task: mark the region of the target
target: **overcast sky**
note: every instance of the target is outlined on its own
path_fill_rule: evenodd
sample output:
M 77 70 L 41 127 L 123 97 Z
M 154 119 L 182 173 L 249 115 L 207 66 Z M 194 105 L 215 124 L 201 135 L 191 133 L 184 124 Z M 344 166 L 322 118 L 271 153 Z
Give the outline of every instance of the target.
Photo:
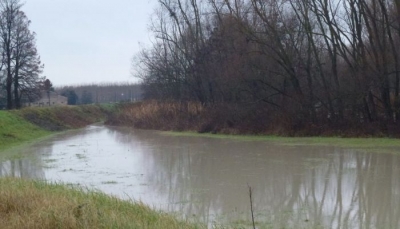
M 22 9 L 31 21 L 31 30 L 36 33 L 38 51 L 45 66 L 44 75 L 53 82 L 54 86 L 83 84 L 101 82 L 119 82 L 136 81 L 131 75 L 131 57 L 140 50 L 140 43 L 149 45 L 150 36 L 147 29 L 148 22 L 156 4 L 156 0 L 25 0 L 25 4 Z

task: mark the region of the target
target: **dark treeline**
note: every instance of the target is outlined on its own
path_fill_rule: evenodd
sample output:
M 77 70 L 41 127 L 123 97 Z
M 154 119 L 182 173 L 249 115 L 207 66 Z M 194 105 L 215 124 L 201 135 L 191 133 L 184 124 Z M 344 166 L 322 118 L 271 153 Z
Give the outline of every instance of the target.
M 67 86 L 56 88 L 57 92 L 62 95 L 68 97 L 68 104 L 71 105 L 83 104 L 100 103 L 130 102 L 138 101 L 142 99 L 142 90 L 140 84 L 130 83 L 105 83 L 101 84 L 93 84 L 73 86 Z
M 400 56 L 400 0 L 339 0 L 335 1 L 323 0 L 159 0 L 159 6 L 150 27 L 154 35 L 153 47 L 142 51 L 135 59 L 134 66 L 137 70 L 137 76 L 143 79 L 146 98 L 167 99 L 178 101 L 197 101 L 208 107 L 217 107 L 222 104 L 239 107 L 241 112 L 248 111 L 241 118 L 255 117 L 266 125 L 279 123 L 294 130 L 311 127 L 343 130 L 349 128 L 367 127 L 385 132 L 394 126 L 400 120 Z
M 43 68 L 36 47 L 35 33 L 29 30 L 30 21 L 21 9 L 23 5 L 20 0 L 0 0 L 0 108 L 4 106 L 8 109 L 21 108 L 23 102 L 30 101 L 40 97 L 40 90 L 42 89 L 44 78 L 40 76 Z

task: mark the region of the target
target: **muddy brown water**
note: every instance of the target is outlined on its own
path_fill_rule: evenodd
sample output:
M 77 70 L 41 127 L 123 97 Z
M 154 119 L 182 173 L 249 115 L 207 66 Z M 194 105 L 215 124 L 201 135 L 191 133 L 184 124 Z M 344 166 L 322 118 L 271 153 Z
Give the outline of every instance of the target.
M 259 141 L 245 141 L 199 137 L 187 137 L 166 135 L 160 132 L 101 126 L 91 126 L 85 129 L 58 135 L 25 148 L 14 149 L 22 156 L 0 163 L 0 175 L 32 178 L 76 184 L 97 189 L 124 199 L 139 200 L 152 207 L 166 211 L 188 219 L 213 225 L 220 224 L 250 227 L 250 210 L 248 186 L 252 186 L 254 199 L 254 213 L 258 228 L 400 228 L 400 156 L 394 154 L 370 153 L 355 149 L 348 149 L 330 146 L 288 146 Z

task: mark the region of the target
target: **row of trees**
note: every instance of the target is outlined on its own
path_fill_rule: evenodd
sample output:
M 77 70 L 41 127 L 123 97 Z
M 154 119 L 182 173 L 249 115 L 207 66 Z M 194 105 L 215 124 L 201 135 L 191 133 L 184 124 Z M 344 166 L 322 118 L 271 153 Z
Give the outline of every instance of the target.
M 6 109 L 21 108 L 23 100 L 32 100 L 40 96 L 40 90 L 43 89 L 43 80 L 40 76 L 43 68 L 36 47 L 35 33 L 29 30 L 30 21 L 21 9 L 23 5 L 20 0 L 0 0 L 0 88 L 0 94 L 6 101 Z
M 142 94 L 141 85 L 137 84 L 128 83 L 124 83 L 116 84 L 111 83 L 109 84 L 96 84 L 73 86 L 66 86 L 55 89 L 60 94 L 68 98 L 68 104 L 73 105 L 80 104 L 103 103 L 126 102 L 130 102 L 134 101 L 141 100 Z
M 380 123 L 397 122 L 400 118 L 400 0 L 339 0 L 335 1 L 323 0 L 159 0 L 159 6 L 150 27 L 154 35 L 153 47 L 143 50 L 133 61 L 137 77 L 142 78 L 145 86 L 145 95 L 150 98 L 198 101 L 207 106 L 224 103 L 228 104 L 257 105 L 251 109 L 262 109 L 266 117 L 288 117 L 291 122 L 299 124 L 338 123 Z

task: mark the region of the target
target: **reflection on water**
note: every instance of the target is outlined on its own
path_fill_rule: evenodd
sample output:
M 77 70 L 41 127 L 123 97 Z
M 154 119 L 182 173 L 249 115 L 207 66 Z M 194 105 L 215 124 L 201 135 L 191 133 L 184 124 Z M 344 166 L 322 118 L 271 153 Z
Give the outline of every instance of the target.
M 31 160 L 27 159 L 16 159 L 14 160 L 0 163 L 0 176 L 5 176 L 18 177 L 29 178 L 42 179 L 44 176 L 44 172 L 42 168 L 33 163 L 32 162 Z
M 224 139 L 166 136 L 158 132 L 134 130 L 112 127 L 92 126 L 86 129 L 57 136 L 23 150 L 28 157 L 0 163 L 0 175 L 45 179 L 80 184 L 99 189 L 122 198 L 140 200 L 151 206 L 211 224 L 215 222 L 230 223 L 248 222 L 250 210 L 248 192 L 248 184 L 254 189 L 254 196 L 256 220 L 261 221 L 266 228 L 400 228 L 400 157 L 395 155 L 370 153 L 333 147 L 285 146 L 264 142 L 239 141 Z

